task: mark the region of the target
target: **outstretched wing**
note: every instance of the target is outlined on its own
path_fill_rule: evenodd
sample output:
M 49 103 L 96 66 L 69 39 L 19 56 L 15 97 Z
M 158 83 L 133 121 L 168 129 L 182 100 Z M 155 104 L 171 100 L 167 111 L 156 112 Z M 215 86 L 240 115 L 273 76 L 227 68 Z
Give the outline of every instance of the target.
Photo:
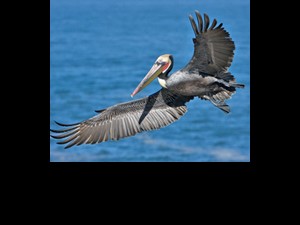
M 229 34 L 222 26 L 224 24 L 220 23 L 216 28 L 217 22 L 215 18 L 210 27 L 210 20 L 208 16 L 204 13 L 204 21 L 199 12 L 195 11 L 198 22 L 198 27 L 195 22 L 195 21 L 191 15 L 189 17 L 191 24 L 195 34 L 195 38 L 193 38 L 194 46 L 194 53 L 192 59 L 184 69 L 188 70 L 192 70 L 196 69 L 200 71 L 209 75 L 216 76 L 222 72 L 226 72 L 230 66 L 233 59 L 235 46 Z
M 50 135 L 54 138 L 59 139 L 66 139 L 57 143 L 59 144 L 68 144 L 65 149 L 74 145 L 87 144 L 93 144 L 103 142 L 109 140 L 117 140 L 125 137 L 132 136 L 143 131 L 147 131 L 161 128 L 174 122 L 187 112 L 187 108 L 185 104 L 191 98 L 176 95 L 165 89 L 161 89 L 161 90 L 147 97 L 137 100 L 115 105 L 103 110 L 98 110 L 99 114 L 91 118 L 79 123 L 69 125 L 55 122 L 59 125 L 69 127 L 62 130 L 50 130 L 53 132 L 62 134 L 54 135 Z

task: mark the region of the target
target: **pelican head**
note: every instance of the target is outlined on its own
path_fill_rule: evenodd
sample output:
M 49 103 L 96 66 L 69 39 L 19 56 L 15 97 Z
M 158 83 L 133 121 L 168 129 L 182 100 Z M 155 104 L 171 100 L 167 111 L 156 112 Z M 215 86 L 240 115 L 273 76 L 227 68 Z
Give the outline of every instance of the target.
M 166 54 L 159 56 L 150 70 L 139 84 L 131 95 L 131 97 L 132 97 L 143 89 L 149 84 L 157 77 L 164 80 L 165 79 L 166 79 L 168 73 L 169 73 L 173 66 L 173 56 L 170 54 Z M 163 86 L 161 83 L 161 82 L 159 83 Z

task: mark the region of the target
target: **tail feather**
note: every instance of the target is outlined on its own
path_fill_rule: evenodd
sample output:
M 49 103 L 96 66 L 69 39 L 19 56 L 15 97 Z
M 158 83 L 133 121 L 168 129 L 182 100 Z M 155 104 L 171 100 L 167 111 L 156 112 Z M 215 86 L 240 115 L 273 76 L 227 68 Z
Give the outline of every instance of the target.
M 220 72 L 216 74 L 216 77 L 223 80 L 228 82 L 231 81 L 235 81 L 235 79 L 233 75 L 229 72 L 220 71 Z
M 226 101 L 215 101 L 214 99 L 210 99 L 210 102 L 217 107 L 226 113 L 229 113 L 230 111 L 230 107 L 224 102 Z
M 228 71 L 226 72 L 220 71 L 222 72 L 220 72 L 215 76 L 218 78 L 227 82 L 230 87 L 240 88 L 244 88 L 245 86 L 244 84 L 236 83 L 236 81 L 233 75 L 229 72 Z
M 230 107 L 226 104 L 225 100 L 230 99 L 231 97 L 235 92 L 235 88 L 231 87 L 233 88 L 227 88 L 230 89 L 234 89 L 232 90 L 223 89 L 223 90 L 216 93 L 211 93 L 207 95 L 201 96 L 202 97 L 198 96 L 202 99 L 204 99 L 208 100 L 214 105 L 226 113 L 229 113 L 230 111 Z
M 231 90 L 223 89 L 223 90 L 216 93 L 214 93 L 210 95 L 209 94 L 210 100 L 213 100 L 217 102 L 222 102 L 228 99 L 230 99 L 233 94 L 235 94 L 235 89 L 231 88 L 229 89 Z
M 232 87 L 239 88 L 243 88 L 246 86 L 244 84 L 236 83 L 229 82 L 229 85 Z

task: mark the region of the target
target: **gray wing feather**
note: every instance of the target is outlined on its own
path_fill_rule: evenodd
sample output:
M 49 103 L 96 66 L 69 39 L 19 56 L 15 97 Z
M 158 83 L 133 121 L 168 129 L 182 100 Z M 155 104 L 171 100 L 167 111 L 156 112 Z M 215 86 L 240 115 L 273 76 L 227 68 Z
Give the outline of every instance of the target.
M 192 98 L 176 95 L 165 89 L 161 89 L 161 90 L 147 97 L 137 100 L 115 105 L 106 109 L 98 110 L 99 114 L 79 123 L 74 124 L 70 126 L 66 124 L 56 123 L 61 126 L 68 126 L 68 129 L 58 130 L 50 130 L 54 133 L 60 133 L 57 135 L 51 135 L 54 139 L 65 139 L 57 144 L 67 144 L 65 148 L 71 147 L 75 145 L 99 143 L 110 140 L 117 140 L 121 138 L 132 136 L 138 133 L 161 128 L 174 122 L 187 112 L 186 102 L 187 102 Z
M 189 70 L 187 71 L 196 70 L 217 77 L 220 72 L 221 71 L 225 73 L 230 66 L 232 62 L 234 54 L 235 46 L 228 32 L 222 27 L 222 23 L 215 27 L 218 24 L 215 18 L 209 28 L 210 21 L 208 16 L 204 13 L 204 21 L 199 13 L 200 12 L 196 11 L 196 15 L 198 23 L 198 29 L 195 22 L 191 14 L 189 17 L 195 34 L 195 38 L 193 38 L 194 46 L 194 52 L 193 56 L 191 60 L 186 66 L 183 70 Z

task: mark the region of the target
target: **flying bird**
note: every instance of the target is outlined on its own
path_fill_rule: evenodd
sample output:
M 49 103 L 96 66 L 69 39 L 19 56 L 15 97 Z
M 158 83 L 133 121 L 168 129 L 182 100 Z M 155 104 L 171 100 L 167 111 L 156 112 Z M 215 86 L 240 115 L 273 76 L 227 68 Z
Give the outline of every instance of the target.
M 71 124 L 55 123 L 66 128 L 59 130 L 50 129 L 50 131 L 57 134 L 50 136 L 56 139 L 63 139 L 57 144 L 66 144 L 65 149 L 75 145 L 100 143 L 110 140 L 117 140 L 134 135 L 138 133 L 162 128 L 176 121 L 187 112 L 187 108 L 186 103 L 197 97 L 203 100 L 207 100 L 226 113 L 230 113 L 230 107 L 226 104 L 225 100 L 230 99 L 232 95 L 236 92 L 236 88 L 243 88 L 244 84 L 237 83 L 234 77 L 228 70 L 232 62 L 234 54 L 235 46 L 229 34 L 223 27 L 221 22 L 217 27 L 217 21 L 215 18 L 211 24 L 208 15 L 204 13 L 203 19 L 198 10 L 195 12 L 197 20 L 197 25 L 191 14 L 189 17 L 195 36 L 193 39 L 194 47 L 194 53 L 189 63 L 183 68 L 170 75 L 169 74 L 173 66 L 173 57 L 170 53 L 159 56 L 150 70 L 136 88 L 131 95 L 132 97 L 142 90 L 157 77 L 161 88 L 159 91 L 147 97 L 119 104 L 100 110 L 95 110 L 98 114 L 88 119 L 78 123 Z

